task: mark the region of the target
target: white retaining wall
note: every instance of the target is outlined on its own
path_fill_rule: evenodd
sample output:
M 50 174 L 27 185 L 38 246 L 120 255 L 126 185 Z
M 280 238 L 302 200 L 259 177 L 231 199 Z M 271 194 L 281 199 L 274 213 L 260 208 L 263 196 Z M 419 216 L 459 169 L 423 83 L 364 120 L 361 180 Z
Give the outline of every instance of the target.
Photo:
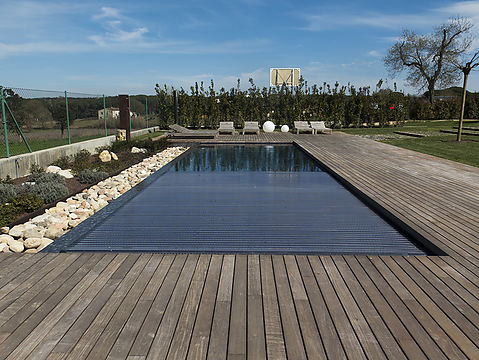
M 110 145 L 115 139 L 116 135 L 111 135 L 111 136 L 99 138 L 57 147 L 42 150 L 31 153 L 28 153 L 0 159 L 0 178 L 4 178 L 8 175 L 12 178 L 16 178 L 28 175 L 32 164 L 36 164 L 42 167 L 46 167 L 62 156 L 68 156 L 76 154 L 80 150 L 85 149 L 94 154 L 96 148 L 103 146 Z M 159 127 L 150 127 L 150 128 L 133 131 L 131 133 L 132 136 L 139 136 L 151 132 L 159 131 Z

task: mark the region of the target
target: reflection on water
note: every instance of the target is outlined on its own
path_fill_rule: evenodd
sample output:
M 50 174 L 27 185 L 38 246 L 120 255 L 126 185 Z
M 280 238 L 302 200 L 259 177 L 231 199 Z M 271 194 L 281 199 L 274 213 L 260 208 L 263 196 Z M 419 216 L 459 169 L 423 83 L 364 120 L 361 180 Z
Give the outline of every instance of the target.
M 264 171 L 317 172 L 322 170 L 315 163 L 299 150 L 295 147 L 290 145 L 258 146 L 247 145 L 245 146 L 223 146 L 203 147 L 193 150 L 185 157 L 176 163 L 173 171 L 192 171 L 196 172 L 215 171 Z

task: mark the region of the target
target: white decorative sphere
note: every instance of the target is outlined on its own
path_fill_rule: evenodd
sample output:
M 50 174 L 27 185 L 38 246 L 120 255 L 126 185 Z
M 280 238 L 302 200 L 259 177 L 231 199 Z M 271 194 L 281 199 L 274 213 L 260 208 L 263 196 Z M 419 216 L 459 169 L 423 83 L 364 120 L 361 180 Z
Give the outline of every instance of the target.
M 266 121 L 263 125 L 263 130 L 266 132 L 273 132 L 275 128 L 275 124 L 271 121 Z
M 284 133 L 289 132 L 289 126 L 287 125 L 283 125 L 281 128 L 281 132 L 282 132 Z

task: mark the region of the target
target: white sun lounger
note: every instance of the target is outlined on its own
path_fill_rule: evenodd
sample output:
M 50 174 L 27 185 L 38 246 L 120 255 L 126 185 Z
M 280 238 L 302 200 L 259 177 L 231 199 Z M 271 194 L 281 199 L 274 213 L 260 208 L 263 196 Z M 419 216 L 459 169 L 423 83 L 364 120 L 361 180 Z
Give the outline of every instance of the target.
M 219 125 L 218 131 L 220 134 L 223 133 L 230 133 L 234 135 L 236 132 L 235 128 L 234 127 L 234 123 L 232 122 L 220 122 Z
M 306 122 L 308 121 L 294 121 L 294 126 L 296 130 L 296 133 L 299 134 L 301 130 L 302 131 L 304 131 L 311 132 L 313 135 L 314 133 L 314 129 Z
M 310 121 L 311 126 L 314 130 L 317 135 L 318 131 L 322 133 L 329 132 L 331 135 L 332 133 L 332 129 L 326 127 L 324 121 Z
M 245 121 L 243 130 L 242 131 L 243 135 L 247 132 L 251 133 L 252 132 L 258 134 L 259 134 L 260 131 L 258 122 Z

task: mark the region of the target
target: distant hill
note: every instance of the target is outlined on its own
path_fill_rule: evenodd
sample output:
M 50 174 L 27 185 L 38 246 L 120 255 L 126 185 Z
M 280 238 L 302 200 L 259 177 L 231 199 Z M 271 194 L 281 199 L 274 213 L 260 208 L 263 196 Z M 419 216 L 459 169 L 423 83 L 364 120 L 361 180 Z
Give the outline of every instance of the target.
M 434 96 L 446 96 L 461 97 L 462 95 L 462 87 L 455 86 L 444 89 L 436 89 L 434 94 L 436 95 Z M 468 91 L 467 90 L 467 95 L 472 94 L 477 94 L 472 92 Z M 428 92 L 427 90 L 424 94 L 425 98 L 426 97 L 428 96 Z

